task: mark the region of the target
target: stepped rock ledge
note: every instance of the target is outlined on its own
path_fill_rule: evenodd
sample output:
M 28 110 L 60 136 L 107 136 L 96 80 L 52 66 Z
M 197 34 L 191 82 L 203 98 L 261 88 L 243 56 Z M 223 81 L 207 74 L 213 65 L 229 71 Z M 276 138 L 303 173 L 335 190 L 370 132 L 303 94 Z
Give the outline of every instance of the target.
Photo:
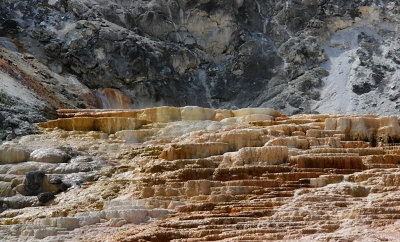
M 400 119 L 396 116 L 303 114 L 288 116 L 269 108 L 248 108 L 236 110 L 202 108 L 194 106 L 177 107 L 164 106 L 147 109 L 58 109 L 58 119 L 39 123 L 39 133 L 18 138 L 0 145 L 0 241 L 174 241 L 237 240 L 336 241 L 394 241 L 400 239 Z

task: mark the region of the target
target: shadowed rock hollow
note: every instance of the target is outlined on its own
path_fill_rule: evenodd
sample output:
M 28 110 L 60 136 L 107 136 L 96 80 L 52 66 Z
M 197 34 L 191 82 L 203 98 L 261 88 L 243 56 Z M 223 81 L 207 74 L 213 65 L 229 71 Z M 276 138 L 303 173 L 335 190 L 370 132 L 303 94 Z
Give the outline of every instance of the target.
M 400 133 L 399 119 L 393 116 L 387 117 L 368 115 L 304 115 L 286 116 L 272 109 L 219 110 L 189 106 L 181 108 L 165 107 L 136 110 L 58 110 L 59 119 L 39 124 L 40 134 L 23 137 L 0 145 L 0 191 L 1 195 L 0 234 L 4 240 L 66 240 L 101 241 L 228 240 L 289 240 L 298 241 L 323 240 L 339 240 L 354 241 L 373 238 L 395 241 L 399 235 L 399 198 L 400 151 L 397 145 Z

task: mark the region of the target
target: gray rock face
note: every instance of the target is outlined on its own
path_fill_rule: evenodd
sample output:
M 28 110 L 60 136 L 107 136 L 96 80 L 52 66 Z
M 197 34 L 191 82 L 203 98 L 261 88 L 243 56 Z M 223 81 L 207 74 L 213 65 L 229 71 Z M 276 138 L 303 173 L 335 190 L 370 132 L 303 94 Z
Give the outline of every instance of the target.
M 24 183 L 24 190 L 23 192 L 25 196 L 38 196 L 39 201 L 44 202 L 42 201 L 47 201 L 49 196 L 48 193 L 57 193 L 65 191 L 68 187 L 61 179 L 61 177 L 48 177 L 44 171 L 31 171 L 26 173 Z
M 395 26 L 398 20 L 399 3 L 392 1 L 341 1 L 323 0 L 259 1 L 223 0 L 189 1 L 185 0 L 121 1 L 89 0 L 51 1 L 35 0 L 31 1 L 4 1 L 0 3 L 0 35 L 20 41 L 23 47 L 47 66 L 53 72 L 64 76 L 73 75 L 81 82 L 92 90 L 100 88 L 115 88 L 124 92 L 131 100 L 134 108 L 164 105 L 194 105 L 210 107 L 250 107 L 259 106 L 275 108 L 288 114 L 303 112 L 335 112 L 378 113 L 393 112 L 388 106 L 397 106 L 396 86 L 383 104 L 369 102 L 370 95 L 383 95 L 394 80 L 395 71 L 400 63 L 397 59 L 397 30 Z M 352 102 L 348 110 L 342 106 L 354 99 L 361 100 Z

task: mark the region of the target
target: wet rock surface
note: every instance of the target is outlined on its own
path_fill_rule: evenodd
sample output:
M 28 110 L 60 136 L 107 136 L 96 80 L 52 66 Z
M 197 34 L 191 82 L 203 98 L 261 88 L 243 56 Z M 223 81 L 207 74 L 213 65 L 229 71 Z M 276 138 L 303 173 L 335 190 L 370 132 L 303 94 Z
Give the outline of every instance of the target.
M 195 107 L 159 107 L 139 110 L 58 110 L 59 120 L 39 124 L 41 133 L 20 138 L 3 144 L 0 148 L 16 154 L 6 162 L 1 159 L 0 172 L 1 237 L 7 240 L 133 241 L 152 240 L 289 240 L 293 241 L 328 240 L 362 240 L 374 237 L 384 240 L 395 240 L 399 234 L 398 212 L 399 204 L 398 190 L 400 169 L 400 153 L 398 142 L 400 135 L 399 118 L 369 115 L 325 115 L 317 114 L 286 116 L 272 109 L 217 110 Z M 105 117 L 117 120 L 146 121 L 139 127 L 120 122 L 114 129 L 89 131 L 82 131 L 79 124 L 91 119 Z M 38 160 L 30 160 L 39 154 L 47 154 Z M 55 157 L 66 157 L 47 162 Z M 20 157 L 21 150 L 28 153 Z

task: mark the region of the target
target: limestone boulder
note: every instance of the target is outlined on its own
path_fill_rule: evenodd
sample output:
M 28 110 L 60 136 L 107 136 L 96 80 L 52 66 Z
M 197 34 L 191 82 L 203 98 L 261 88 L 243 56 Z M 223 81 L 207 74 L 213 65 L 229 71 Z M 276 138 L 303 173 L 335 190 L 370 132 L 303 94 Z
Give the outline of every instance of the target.
M 30 155 L 30 156 L 29 160 L 34 161 L 48 163 L 62 163 L 66 162 L 69 158 L 69 156 L 64 152 L 58 149 L 52 148 L 39 148 L 41 149 L 34 150 Z
M 28 160 L 30 154 L 30 150 L 26 148 L 21 146 L 8 144 L 5 144 L 0 146 L 0 162 L 4 163 L 8 163 L 10 164 L 23 162 Z

